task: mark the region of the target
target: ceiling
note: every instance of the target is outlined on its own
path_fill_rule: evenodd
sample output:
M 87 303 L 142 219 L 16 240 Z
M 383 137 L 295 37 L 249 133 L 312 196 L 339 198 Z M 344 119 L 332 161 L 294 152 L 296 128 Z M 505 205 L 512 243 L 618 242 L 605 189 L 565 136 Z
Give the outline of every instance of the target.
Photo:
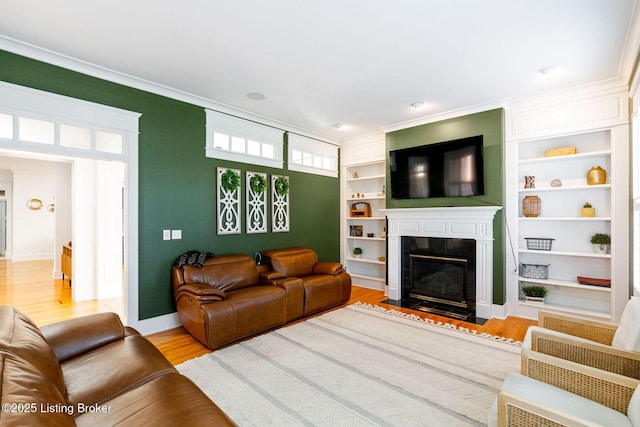
M 334 0 L 312 1 L 288 0 L 183 0 L 179 2 L 164 0 L 9 0 L 0 2 L 0 37 L 32 45 L 145 82 L 172 89 L 198 98 L 235 108 L 340 141 L 408 121 L 472 107 L 502 105 L 506 102 L 601 81 L 621 79 L 626 83 L 634 63 L 628 61 L 632 47 L 627 41 L 635 11 L 636 0 Z M 554 72 L 543 77 L 537 70 L 551 66 Z M 264 100 L 249 100 L 248 93 L 264 94 Z M 418 110 L 410 106 L 417 101 L 425 104 Z

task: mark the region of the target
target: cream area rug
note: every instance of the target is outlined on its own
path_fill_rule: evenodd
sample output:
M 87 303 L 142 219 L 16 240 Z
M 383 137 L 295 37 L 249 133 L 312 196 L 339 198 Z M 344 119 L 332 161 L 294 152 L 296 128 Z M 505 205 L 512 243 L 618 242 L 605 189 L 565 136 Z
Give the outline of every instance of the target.
M 355 304 L 282 328 L 178 365 L 176 369 L 190 378 L 240 426 L 486 426 L 489 408 L 503 380 L 509 372 L 520 370 L 520 344 L 471 333 L 449 325 L 437 325 L 414 316 L 374 306 Z

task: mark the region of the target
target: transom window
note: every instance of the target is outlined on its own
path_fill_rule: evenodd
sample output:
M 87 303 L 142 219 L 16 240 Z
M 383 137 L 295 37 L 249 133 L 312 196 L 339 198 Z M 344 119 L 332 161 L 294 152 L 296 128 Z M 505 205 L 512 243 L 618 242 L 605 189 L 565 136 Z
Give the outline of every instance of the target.
M 322 175 L 334 177 L 338 177 L 338 147 L 332 144 L 322 141 L 290 133 L 288 135 L 288 168 L 292 170 Z
M 124 153 L 124 134 L 120 133 L 59 122 L 54 119 L 44 119 L 31 117 L 17 113 L 0 113 L 0 140 L 4 139 L 8 142 L 22 144 L 33 147 L 33 144 L 44 146 L 60 147 L 72 150 L 81 150 L 87 152 L 93 152 L 103 156 L 115 155 L 120 158 Z
M 283 137 L 284 131 L 279 129 L 211 110 L 206 110 L 206 126 L 207 130 L 206 155 L 208 157 L 279 168 L 283 168 Z

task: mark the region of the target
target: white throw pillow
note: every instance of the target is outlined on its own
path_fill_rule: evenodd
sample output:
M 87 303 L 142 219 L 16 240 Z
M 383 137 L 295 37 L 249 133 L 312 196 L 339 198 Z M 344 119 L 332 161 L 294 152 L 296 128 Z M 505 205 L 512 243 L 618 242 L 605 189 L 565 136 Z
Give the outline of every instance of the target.
M 640 297 L 632 297 L 627 303 L 621 317 L 621 319 L 612 341 L 612 347 L 623 350 L 640 352 Z

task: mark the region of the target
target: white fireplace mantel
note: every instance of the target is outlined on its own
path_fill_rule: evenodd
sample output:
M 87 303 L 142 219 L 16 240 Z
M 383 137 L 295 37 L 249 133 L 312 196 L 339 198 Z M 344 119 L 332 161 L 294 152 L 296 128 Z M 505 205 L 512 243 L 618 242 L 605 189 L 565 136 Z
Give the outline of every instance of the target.
M 493 219 L 500 206 L 474 206 L 469 207 L 402 208 L 382 210 L 388 218 L 387 238 L 388 242 L 388 298 L 395 300 L 401 300 L 401 236 L 455 238 L 474 239 L 476 243 L 476 316 L 487 319 L 493 317 Z

